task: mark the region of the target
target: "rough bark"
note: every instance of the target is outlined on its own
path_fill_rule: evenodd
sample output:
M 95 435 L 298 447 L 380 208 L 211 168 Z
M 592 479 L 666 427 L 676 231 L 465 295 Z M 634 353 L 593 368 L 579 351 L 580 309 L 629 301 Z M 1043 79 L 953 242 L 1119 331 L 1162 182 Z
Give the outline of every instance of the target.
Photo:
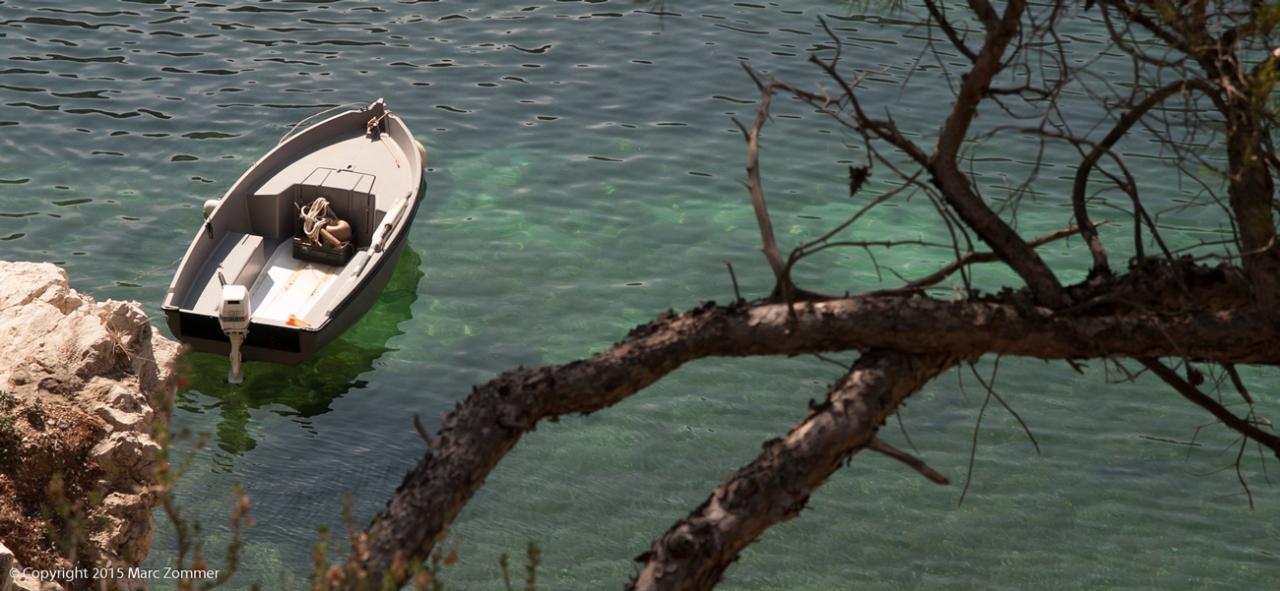
M 1272 203 L 1274 188 L 1270 170 L 1262 157 L 1264 150 L 1262 143 L 1263 131 L 1254 110 L 1252 97 L 1231 99 L 1232 108 L 1225 114 L 1228 118 L 1227 142 L 1230 173 L 1228 179 L 1228 195 L 1238 230 L 1244 268 L 1255 285 L 1260 304 L 1266 307 L 1274 307 L 1280 303 L 1280 248 L 1277 248 L 1275 225 L 1272 215 Z
M 873 352 L 862 356 L 847 375 L 832 386 L 824 403 L 815 406 L 785 437 L 766 442 L 763 453 L 721 485 L 695 510 L 668 530 L 647 552 L 636 559 L 645 565 L 628 588 L 634 591 L 668 591 L 708 589 L 717 584 L 726 568 L 737 558 L 738 553 L 769 527 L 797 516 L 813 492 L 855 454 L 871 444 L 879 427 L 904 399 L 959 360 L 950 354 L 906 355 L 889 352 Z
M 1034 305 L 1026 292 L 1014 292 L 989 300 L 944 301 L 922 297 L 892 296 L 843 298 L 792 305 L 765 303 L 724 307 L 712 303 L 678 314 L 669 312 L 633 330 L 625 340 L 588 359 L 560 365 L 510 371 L 477 388 L 447 416 L 428 453 L 408 475 L 368 531 L 368 552 L 358 552 L 348 571 L 356 577 L 380 580 L 388 573 L 403 581 L 399 565 L 424 556 L 498 462 L 539 420 L 604 409 L 641 390 L 688 361 L 711 356 L 792 355 L 853 350 L 890 350 L 905 354 L 975 357 L 990 353 L 1052 359 L 1074 359 L 1113 356 L 1152 358 L 1170 356 L 1242 363 L 1280 364 L 1280 329 L 1254 308 L 1238 306 L 1248 301 L 1247 286 L 1233 267 L 1202 267 L 1187 265 L 1135 269 L 1131 275 L 1101 286 L 1079 287 L 1074 293 L 1081 306 L 1058 312 Z

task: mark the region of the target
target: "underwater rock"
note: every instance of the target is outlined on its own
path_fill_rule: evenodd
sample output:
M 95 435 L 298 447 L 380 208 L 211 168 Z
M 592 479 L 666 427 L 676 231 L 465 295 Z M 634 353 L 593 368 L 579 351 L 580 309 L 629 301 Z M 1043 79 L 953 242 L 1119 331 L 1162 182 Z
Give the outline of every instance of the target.
M 97 566 L 125 566 L 139 564 L 148 553 L 152 532 L 152 510 L 160 500 L 155 489 L 160 447 L 152 435 L 153 427 L 167 425 L 176 389 L 176 364 L 182 346 L 157 332 L 137 302 L 97 301 L 70 288 L 65 271 L 51 264 L 0 262 L 0 545 L 12 551 L 15 569 L 72 569 Z M 7 581 L 8 569 L 0 577 L 0 590 L 13 583 L 21 590 L 34 581 Z M 81 582 L 62 585 L 74 590 Z

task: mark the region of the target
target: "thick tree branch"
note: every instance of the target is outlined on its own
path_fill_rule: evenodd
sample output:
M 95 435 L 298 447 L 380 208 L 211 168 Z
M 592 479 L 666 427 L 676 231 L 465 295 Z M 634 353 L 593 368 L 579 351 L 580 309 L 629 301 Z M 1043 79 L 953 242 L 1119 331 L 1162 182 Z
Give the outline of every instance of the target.
M 602 410 L 641 390 L 688 361 L 711 356 L 794 355 L 853 350 L 894 350 L 903 354 L 944 355 L 972 358 L 989 353 L 1052 359 L 1074 359 L 1107 356 L 1148 357 L 1180 356 L 1219 362 L 1280 364 L 1280 329 L 1254 309 L 1233 307 L 1246 298 L 1229 267 L 1178 269 L 1185 291 L 1164 290 L 1160 277 L 1175 271 L 1161 266 L 1145 278 L 1105 285 L 1107 297 L 1090 298 L 1088 289 L 1077 294 L 1084 304 L 1073 312 L 1056 312 L 1032 305 L 1023 293 L 989 301 L 943 301 L 920 297 L 887 296 L 846 298 L 792 305 L 770 303 L 725 307 L 708 304 L 680 314 L 668 313 L 633 330 L 625 340 L 591 358 L 562 365 L 510 371 L 481 386 L 446 417 L 427 454 L 409 474 L 368 531 L 368 553 L 358 553 L 347 569 L 351 586 L 360 578 L 379 580 L 388 573 L 403 581 L 394 565 L 424 556 L 502 457 L 541 419 Z M 1168 310 L 1165 317 L 1151 310 Z
M 983 24 L 986 29 L 991 32 L 997 29 L 1001 26 L 1001 21 L 999 15 L 993 7 L 985 0 L 969 0 L 968 3 L 971 9 Z
M 1243 266 L 1257 288 L 1257 297 L 1262 307 L 1274 310 L 1280 303 L 1280 255 L 1272 209 L 1275 188 L 1269 168 L 1260 156 L 1264 152 L 1263 137 L 1265 133 L 1256 113 L 1252 111 L 1253 97 L 1244 99 L 1236 98 L 1231 101 L 1235 108 L 1224 114 L 1228 118 L 1227 147 L 1230 172 L 1228 179 L 1228 196 L 1239 233 Z
M 767 442 L 762 453 L 714 491 L 707 500 L 653 544 L 651 550 L 637 559 L 645 564 L 638 576 L 627 588 L 636 591 L 703 591 L 715 586 L 730 563 L 768 527 L 795 517 L 804 507 L 812 493 L 853 455 L 874 443 L 878 428 L 903 400 L 941 372 L 957 364 L 958 358 L 947 354 L 916 356 L 874 351 L 861 357 L 848 374 L 830 388 L 826 401 L 816 406 L 783 438 Z
M 978 105 L 986 95 L 993 78 L 1000 70 L 1004 52 L 1020 28 L 1020 20 L 1025 9 L 1025 0 L 1010 0 L 998 22 L 988 22 L 987 38 L 972 68 L 965 77 L 956 97 L 954 106 L 942 128 L 929 167 L 933 175 L 933 181 L 962 220 L 978 234 L 1004 262 L 1022 277 L 1039 302 L 1052 308 L 1065 308 L 1069 300 L 1058 279 L 1033 249 L 978 196 L 967 177 L 960 171 L 957 159 L 959 150 L 976 115 Z M 992 10 L 983 2 L 974 2 L 975 8 L 985 6 L 986 10 Z

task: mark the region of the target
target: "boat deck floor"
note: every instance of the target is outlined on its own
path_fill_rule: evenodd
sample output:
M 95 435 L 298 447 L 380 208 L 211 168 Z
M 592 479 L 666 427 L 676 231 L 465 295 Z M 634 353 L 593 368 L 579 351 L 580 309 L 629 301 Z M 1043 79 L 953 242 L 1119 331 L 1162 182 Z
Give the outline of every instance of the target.
M 305 261 L 294 258 L 292 254 L 292 242 L 286 241 L 277 247 L 253 287 L 250 295 L 251 311 L 254 321 L 268 321 L 287 325 L 292 318 L 302 322 L 301 326 L 306 326 L 324 319 L 324 310 L 317 310 L 318 305 L 329 300 L 325 295 L 341 283 L 338 279 L 345 267 Z
M 341 276 L 351 263 L 359 264 L 368 252 L 360 251 L 347 265 L 337 266 L 295 259 L 292 252 L 292 242 L 288 240 L 266 247 L 271 253 L 263 265 L 251 275 L 237 275 L 238 271 L 224 267 L 236 259 L 237 250 L 247 243 L 261 245 L 260 237 L 235 233 L 230 233 L 219 245 L 214 257 L 210 258 L 200 273 L 199 280 L 204 288 L 193 292 L 183 308 L 198 314 L 217 317 L 221 301 L 221 282 L 217 272 L 222 269 L 228 282 L 244 284 L 250 289 L 251 316 L 254 322 L 282 325 L 290 325 L 304 327 L 317 327 L 327 320 L 328 306 L 340 299 L 351 282 L 342 280 Z

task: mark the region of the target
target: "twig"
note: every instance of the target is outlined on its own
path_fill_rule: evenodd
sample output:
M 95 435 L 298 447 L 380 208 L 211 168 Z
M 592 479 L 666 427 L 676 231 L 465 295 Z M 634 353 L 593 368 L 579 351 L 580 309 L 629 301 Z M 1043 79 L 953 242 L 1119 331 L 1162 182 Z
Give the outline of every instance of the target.
M 873 438 L 867 447 L 872 450 L 878 452 L 902 463 L 916 471 L 929 480 L 940 485 L 949 485 L 950 481 L 946 477 L 929 466 L 918 458 L 904 452 L 878 438 Z
M 786 276 L 784 264 L 777 246 L 762 187 L 759 169 L 759 138 L 763 127 L 768 120 L 769 108 L 774 91 L 773 87 L 762 82 L 745 62 L 742 66 L 762 93 L 753 124 L 749 130 L 735 119 L 733 120 L 742 132 L 748 145 L 747 182 L 762 241 L 762 251 L 775 275 L 780 291 L 789 291 L 790 279 Z
M 976 457 L 976 450 L 981 423 L 988 405 L 991 398 L 991 390 L 988 390 L 977 417 L 973 431 L 972 441 L 967 470 L 966 472 L 965 483 L 958 501 L 958 506 L 962 505 L 970 486 Z
M 413 424 L 415 429 L 420 437 L 427 445 L 430 450 L 433 446 L 431 437 L 422 423 L 419 416 L 415 413 L 413 416 Z
M 1248 405 L 1253 406 L 1254 403 L 1246 387 L 1233 364 L 1229 363 L 1223 363 L 1222 365 L 1231 379 L 1233 385 Z
M 813 355 L 818 359 L 827 363 L 835 365 L 841 368 L 847 372 L 852 369 L 852 365 L 843 363 L 837 360 L 828 357 L 822 354 L 818 353 Z
M 1041 453 L 1040 447 L 1037 440 L 1027 424 L 1022 418 L 995 390 L 993 386 L 998 369 L 1000 357 L 997 356 L 993 366 L 990 383 L 982 378 L 972 363 L 969 366 L 975 377 L 983 386 L 1017 421 L 1034 446 L 1037 456 Z
M 732 264 L 728 261 L 724 261 L 730 275 L 735 296 L 735 302 L 739 303 L 744 301 L 740 294 L 738 282 Z
M 1000 260 L 999 256 L 992 252 L 975 252 L 971 251 L 954 260 L 934 273 L 909 282 L 904 288 L 908 290 L 917 290 L 932 286 L 942 281 L 963 267 L 979 263 L 996 262 Z M 1081 228 L 1073 224 L 1064 229 L 1037 238 L 1027 243 L 1029 247 L 1035 248 L 1074 235 L 1081 232 Z M 1107 224 L 1106 219 L 1094 224 L 1094 228 Z
M 937 4 L 937 3 L 931 0 L 926 0 L 925 4 L 932 20 L 936 21 L 941 29 L 953 46 L 972 62 L 977 60 L 977 54 L 965 44 L 963 40 L 949 22 Z
M 1141 434 L 1138 437 L 1146 440 L 1177 445 L 1189 447 L 1202 447 L 1202 444 L 1192 441 L 1181 441 L 1165 438 Z
M 1237 417 L 1215 400 L 1188 383 L 1174 371 L 1155 359 L 1144 358 L 1139 360 L 1141 363 L 1187 399 L 1207 410 L 1231 429 L 1268 447 L 1280 458 L 1280 437 L 1263 431 L 1246 420 Z
M 900 408 L 899 412 L 893 413 L 900 430 L 909 446 L 916 454 L 920 453 L 918 448 L 914 444 L 906 428 L 902 416 L 903 414 Z
M 1252 512 L 1254 508 L 1253 498 L 1249 487 L 1244 477 L 1241 469 L 1241 465 L 1244 452 L 1248 444 L 1248 437 L 1241 439 L 1240 451 L 1237 455 L 1234 465 L 1238 480 L 1242 486 L 1243 490 L 1247 497 L 1249 508 Z

